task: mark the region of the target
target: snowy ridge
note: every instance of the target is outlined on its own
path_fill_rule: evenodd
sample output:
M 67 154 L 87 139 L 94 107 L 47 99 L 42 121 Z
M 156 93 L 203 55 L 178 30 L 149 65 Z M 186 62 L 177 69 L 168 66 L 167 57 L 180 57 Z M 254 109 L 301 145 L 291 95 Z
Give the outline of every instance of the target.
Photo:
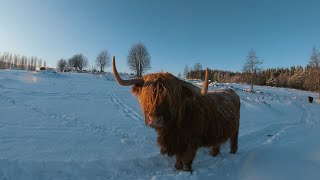
M 291 89 L 268 87 L 254 87 L 261 93 L 247 93 L 243 91 L 247 86 L 236 84 L 216 84 L 208 89 L 234 88 L 241 98 L 241 110 L 239 148 L 238 154 L 233 155 L 229 154 L 228 143 L 222 146 L 220 155 L 214 158 L 209 155 L 209 149 L 201 148 L 197 153 L 193 166 L 194 173 L 179 172 L 174 169 L 175 158 L 161 155 L 156 142 L 156 132 L 144 124 L 144 118 L 137 100 L 131 93 L 130 87 L 119 86 L 114 82 L 111 74 L 98 77 L 90 74 L 56 73 L 43 72 L 36 73 L 21 71 L 0 71 L 0 179 L 144 179 L 263 179 L 318 179 L 320 175 L 320 146 L 319 142 L 320 132 L 320 105 L 316 103 L 311 104 L 306 101 L 308 96 L 318 97 L 315 93 Z

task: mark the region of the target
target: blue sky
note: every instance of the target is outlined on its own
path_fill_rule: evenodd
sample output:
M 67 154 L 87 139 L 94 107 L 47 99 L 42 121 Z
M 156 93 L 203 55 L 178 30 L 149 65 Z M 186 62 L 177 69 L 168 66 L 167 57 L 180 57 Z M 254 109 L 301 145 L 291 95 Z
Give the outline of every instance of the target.
M 263 0 L 213 0 L 209 1 L 201 0 L 111 0 L 85 0 L 0 0 L 0 52 L 8 51 L 29 56 L 37 56 L 46 60 L 48 65 L 55 67 L 58 59 L 71 57 L 74 53 L 82 53 L 88 58 L 91 68 L 98 53 L 103 49 L 107 49 L 111 54 L 116 56 L 119 71 L 130 71 L 125 61 L 130 47 L 137 42 L 143 42 L 148 48 L 152 58 L 150 72 L 167 71 L 176 74 L 182 71 L 187 63 L 190 68 L 199 61 L 206 68 L 241 71 L 249 48 L 255 49 L 258 57 L 263 61 L 263 68 L 276 67 L 289 67 L 293 65 L 306 65 L 313 46 L 320 47 L 320 1 L 312 0 Z

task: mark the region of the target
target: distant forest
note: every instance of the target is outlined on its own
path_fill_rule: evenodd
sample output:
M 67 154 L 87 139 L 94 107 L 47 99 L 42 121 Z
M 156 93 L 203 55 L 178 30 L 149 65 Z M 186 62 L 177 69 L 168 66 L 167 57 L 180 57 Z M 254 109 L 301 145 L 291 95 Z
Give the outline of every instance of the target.
M 247 58 L 247 62 L 244 66 L 243 72 L 235 72 L 219 70 L 209 70 L 209 79 L 211 82 L 238 83 L 245 83 L 265 86 L 263 85 L 271 86 L 292 88 L 311 91 L 319 91 L 319 97 L 320 95 L 320 51 L 315 47 L 313 47 L 309 62 L 305 67 L 301 66 L 293 66 L 289 68 L 273 68 L 265 69 L 259 68 L 259 64 L 263 64 L 257 58 L 253 49 L 249 51 Z M 43 60 L 34 56 L 31 57 L 5 52 L 0 54 L 0 69 L 8 69 L 27 70 L 34 71 L 42 67 L 46 67 L 46 61 Z M 204 79 L 205 72 L 200 63 L 195 63 L 192 69 L 190 71 L 187 64 L 183 76 L 188 79 Z M 96 64 L 103 71 L 104 67 L 108 67 L 110 64 L 110 58 L 107 51 L 105 49 L 104 63 L 101 63 L 101 58 L 97 57 Z M 64 60 L 64 65 L 61 70 L 60 65 L 63 59 L 58 61 L 58 69 L 63 72 L 64 69 L 69 66 L 74 67 L 68 64 L 75 58 L 70 58 L 68 61 Z M 80 54 L 85 63 L 82 63 L 83 67 L 87 67 L 88 63 L 87 59 L 81 54 Z M 179 77 L 182 77 L 179 72 Z M 248 66 L 248 61 L 249 63 L 249 69 Z
M 35 56 L 29 57 L 17 54 L 7 53 L 9 52 L 3 52 L 5 53 L 0 53 L 0 69 L 8 69 L 25 70 L 34 71 L 38 69 L 38 70 L 42 67 L 46 67 L 46 61 L 42 60 L 42 59 Z
M 295 66 L 288 68 L 272 68 L 260 71 L 254 74 L 256 80 L 252 84 L 259 85 L 263 85 L 281 87 L 285 87 L 306 90 L 313 91 L 317 91 L 319 86 L 319 72 L 318 68 L 314 68 L 307 65 L 304 69 L 302 66 Z M 250 74 L 245 72 L 236 72 L 217 70 L 209 70 L 209 80 L 212 82 L 217 81 L 215 82 L 234 83 L 246 83 L 250 84 Z M 192 70 L 187 74 L 187 79 L 199 79 L 204 79 L 205 70 L 201 70 L 201 72 Z M 200 78 L 199 78 L 199 74 L 201 74 Z
M 247 62 L 249 61 L 253 61 L 252 66 L 254 67 L 251 71 L 247 71 L 247 63 L 245 64 L 243 72 L 235 72 L 219 70 L 209 70 L 209 80 L 218 82 L 233 83 L 245 83 L 257 85 L 262 85 L 291 88 L 312 91 L 319 91 L 319 98 L 320 96 L 320 55 L 319 50 L 314 46 L 308 63 L 305 67 L 301 66 L 293 66 L 289 68 L 274 68 L 264 69 L 258 68 L 257 64 L 262 63 L 258 61 L 253 50 L 249 51 L 247 58 Z M 190 71 L 187 64 L 184 71 L 184 77 L 188 79 L 204 79 L 205 72 L 202 68 L 201 63 L 196 63 Z

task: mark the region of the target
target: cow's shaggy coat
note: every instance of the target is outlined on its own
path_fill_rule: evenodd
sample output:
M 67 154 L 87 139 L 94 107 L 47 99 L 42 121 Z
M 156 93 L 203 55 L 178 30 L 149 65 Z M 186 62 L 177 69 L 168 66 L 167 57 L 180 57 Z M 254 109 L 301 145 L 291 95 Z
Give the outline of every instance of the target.
M 176 155 L 176 163 L 175 168 L 190 171 L 192 170 L 191 166 L 198 147 L 212 147 L 211 153 L 213 157 L 219 153 L 220 145 L 230 139 L 230 153 L 236 153 L 238 146 L 238 138 L 240 111 L 240 100 L 238 95 L 231 89 L 225 90 L 213 91 L 206 93 L 205 87 L 201 93 L 198 88 L 186 82 L 181 80 L 169 73 L 158 73 L 146 75 L 139 79 L 132 80 L 128 83 L 120 78 L 116 70 L 115 63 L 113 59 L 113 68 L 116 80 L 122 85 L 133 85 L 132 89 L 132 93 L 137 96 L 145 117 L 145 123 L 155 129 L 158 135 L 157 141 L 160 146 L 160 153 L 171 156 Z

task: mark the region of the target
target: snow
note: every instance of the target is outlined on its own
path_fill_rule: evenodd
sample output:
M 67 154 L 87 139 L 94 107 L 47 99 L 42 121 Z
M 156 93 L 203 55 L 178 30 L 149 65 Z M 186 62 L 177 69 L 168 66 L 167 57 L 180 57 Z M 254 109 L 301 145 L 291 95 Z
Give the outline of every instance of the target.
M 219 86 L 210 86 L 209 89 L 234 88 L 241 97 L 241 119 L 238 154 L 233 155 L 229 154 L 228 143 L 222 146 L 221 154 L 214 158 L 209 155 L 209 149 L 205 148 L 199 149 L 193 164 L 194 173 L 182 172 L 174 170 L 175 157 L 162 156 L 156 143 L 156 134 L 154 130 L 144 125 L 143 115 L 137 100 L 131 93 L 131 88 L 118 86 L 109 73 L 105 76 L 96 76 L 85 74 L 15 71 L 11 70 L 0 70 L 0 179 L 144 179 L 233 179 L 318 179 L 320 175 L 320 145 L 319 141 L 320 133 L 320 107 L 319 103 L 308 104 L 308 96 L 318 97 L 316 93 L 291 89 L 254 86 L 254 89 L 261 93 L 249 93 L 242 91 L 249 86 L 236 84 L 219 84 Z

